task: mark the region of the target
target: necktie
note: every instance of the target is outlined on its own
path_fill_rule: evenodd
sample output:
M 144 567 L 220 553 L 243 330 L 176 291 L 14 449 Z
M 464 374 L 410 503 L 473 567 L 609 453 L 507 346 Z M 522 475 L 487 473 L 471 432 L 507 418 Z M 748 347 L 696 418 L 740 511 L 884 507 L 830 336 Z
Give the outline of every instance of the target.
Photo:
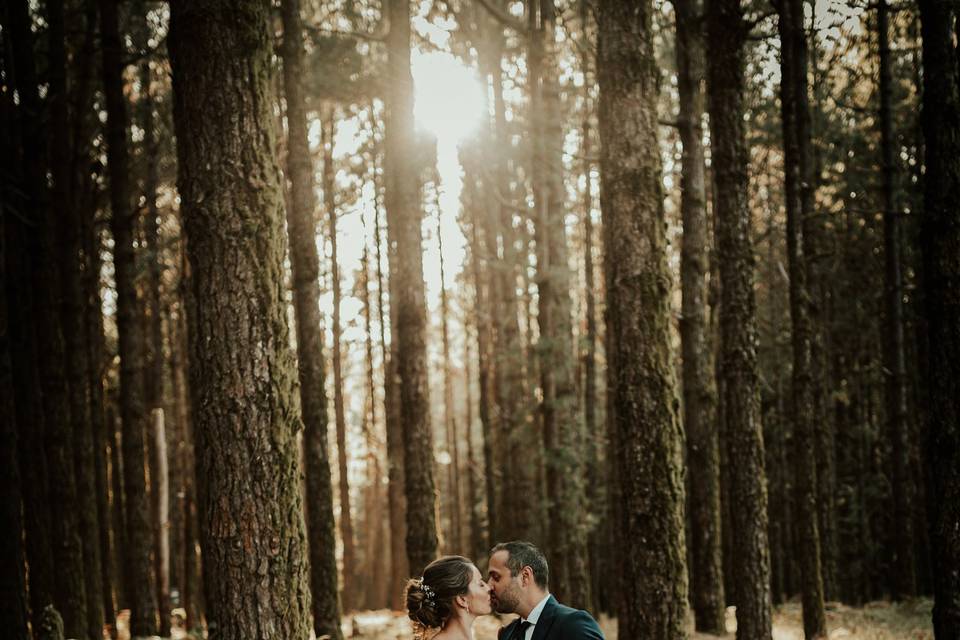
M 526 620 L 521 620 L 518 626 L 519 627 L 517 632 L 514 636 L 514 640 L 525 640 L 525 631 L 534 624 Z

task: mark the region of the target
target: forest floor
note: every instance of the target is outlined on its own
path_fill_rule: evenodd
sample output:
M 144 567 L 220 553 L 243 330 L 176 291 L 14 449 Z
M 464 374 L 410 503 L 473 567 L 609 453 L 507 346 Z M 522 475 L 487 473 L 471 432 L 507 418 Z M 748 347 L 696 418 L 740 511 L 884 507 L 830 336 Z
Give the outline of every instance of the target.
M 931 617 L 932 601 L 928 599 L 916 599 L 898 604 L 882 601 L 869 603 L 861 607 L 852 607 L 836 603 L 827 604 L 827 620 L 830 640 L 933 640 Z M 409 621 L 403 613 L 386 610 L 357 612 L 345 617 L 343 629 L 346 638 L 362 638 L 366 640 L 407 640 L 413 638 Z M 803 640 L 801 609 L 799 602 L 791 602 L 775 607 L 773 634 L 774 640 Z M 484 616 L 475 622 L 475 640 L 495 640 L 498 628 L 509 621 L 511 617 Z M 616 619 L 603 616 L 599 621 L 607 640 L 617 640 Z M 727 635 L 722 637 L 734 640 L 736 628 L 735 613 L 732 607 L 727 610 Z M 710 640 L 717 637 L 693 632 L 691 616 L 689 622 L 691 640 Z M 172 637 L 179 640 L 193 638 L 182 630 L 175 628 Z M 118 640 L 129 640 L 121 618 Z

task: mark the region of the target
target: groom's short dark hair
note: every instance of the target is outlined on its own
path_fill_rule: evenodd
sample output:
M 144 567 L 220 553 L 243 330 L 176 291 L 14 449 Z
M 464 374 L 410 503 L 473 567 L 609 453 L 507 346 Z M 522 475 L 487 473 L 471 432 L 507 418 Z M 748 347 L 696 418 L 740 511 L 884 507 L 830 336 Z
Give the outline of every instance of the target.
M 512 541 L 499 543 L 491 550 L 490 555 L 502 551 L 506 551 L 508 555 L 506 564 L 513 576 L 519 574 L 523 567 L 527 566 L 531 568 L 535 582 L 541 589 L 546 589 L 548 585 L 549 573 L 547 561 L 543 553 L 532 543 L 525 541 Z

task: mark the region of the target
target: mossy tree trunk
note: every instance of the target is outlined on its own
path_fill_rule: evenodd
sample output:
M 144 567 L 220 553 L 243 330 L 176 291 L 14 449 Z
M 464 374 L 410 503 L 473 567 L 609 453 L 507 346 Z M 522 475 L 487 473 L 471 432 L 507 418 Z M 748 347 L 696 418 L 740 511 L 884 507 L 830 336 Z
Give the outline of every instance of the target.
M 341 637 L 332 491 L 328 446 L 328 425 L 322 331 L 319 306 L 319 257 L 316 246 L 317 226 L 314 220 L 317 204 L 314 192 L 313 169 L 307 133 L 306 100 L 302 87 L 303 67 L 302 21 L 299 0 L 284 0 L 282 4 L 283 34 L 283 76 L 288 133 L 287 148 L 287 176 L 290 192 L 287 221 L 293 282 L 301 408 L 304 424 L 304 456 L 306 471 L 307 528 L 310 538 L 310 561 L 313 625 L 317 638 L 326 635 L 335 640 Z
M 178 180 L 191 274 L 190 375 L 197 441 L 199 513 L 208 623 L 212 635 L 234 639 L 307 639 L 310 635 L 309 559 L 301 496 L 301 469 L 296 436 L 301 426 L 283 286 L 286 245 L 282 189 L 275 149 L 271 59 L 273 48 L 269 1 L 181 0 L 171 3 L 170 49 L 174 86 L 174 120 L 178 143 Z
M 732 576 L 733 593 L 728 595 L 737 606 L 737 637 L 743 640 L 770 640 L 772 631 L 766 478 L 758 383 L 756 303 L 754 293 L 754 256 L 750 233 L 750 214 L 747 197 L 747 171 L 748 155 L 743 116 L 746 26 L 739 0 L 711 0 L 707 5 L 707 81 L 714 180 L 715 228 L 721 291 L 719 319 L 720 331 L 720 367 L 722 431 L 727 460 L 731 461 L 728 480 L 731 528 L 737 542 L 733 547 L 732 567 L 724 567 Z
M 680 103 L 679 130 L 683 148 L 682 162 L 681 209 L 683 232 L 681 251 L 681 276 L 682 304 L 680 328 L 682 346 L 683 410 L 689 466 L 695 471 L 689 479 L 690 539 L 688 543 L 692 548 L 692 601 L 697 631 L 724 634 L 725 605 L 722 568 L 720 488 L 719 439 L 714 371 L 714 346 L 709 321 L 708 287 L 710 238 L 706 207 L 704 151 L 702 141 L 703 132 L 705 55 L 702 19 L 704 2 L 697 0 L 678 0 L 675 4 L 676 18 L 678 81 Z
M 620 528 L 627 547 L 623 549 L 620 572 L 621 606 L 618 616 L 619 638 L 683 638 L 687 603 L 687 578 L 684 524 L 683 433 L 677 410 L 678 405 L 670 345 L 670 277 L 666 261 L 666 243 L 656 111 L 657 77 L 652 28 L 652 2 L 630 4 L 609 0 L 599 4 L 598 27 L 599 128 L 601 139 L 601 198 L 607 292 L 607 330 L 611 346 L 608 375 L 614 418 L 611 441 L 620 493 Z

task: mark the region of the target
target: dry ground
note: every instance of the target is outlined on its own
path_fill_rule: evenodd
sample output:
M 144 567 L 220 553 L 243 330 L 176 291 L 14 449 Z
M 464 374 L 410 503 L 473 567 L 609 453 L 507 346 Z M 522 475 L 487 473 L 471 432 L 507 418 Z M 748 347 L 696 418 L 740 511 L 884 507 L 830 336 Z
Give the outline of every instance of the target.
M 881 602 L 870 603 L 859 609 L 835 603 L 829 604 L 827 614 L 830 640 L 932 640 L 931 602 L 925 598 L 900 604 Z M 372 640 L 412 639 L 408 620 L 402 614 L 386 611 L 358 613 L 345 619 L 345 634 Z M 777 608 L 774 617 L 774 640 L 803 640 L 800 603 L 788 603 Z M 477 620 L 475 627 L 475 640 L 495 640 L 498 627 L 511 619 L 499 620 L 491 615 Z M 616 620 L 602 616 L 600 622 L 607 640 L 616 640 Z M 736 627 L 734 609 L 729 608 L 726 639 L 734 640 Z M 713 640 L 716 636 L 693 633 L 691 617 L 690 624 L 691 640 Z
M 931 617 L 932 602 L 928 599 L 916 599 L 904 603 L 874 602 L 858 608 L 835 603 L 828 604 L 827 615 L 830 640 L 933 640 Z M 410 623 L 406 616 L 398 612 L 381 610 L 358 612 L 344 618 L 344 633 L 347 638 L 361 638 L 365 640 L 412 640 Z M 773 634 L 774 640 L 803 640 L 800 602 L 792 602 L 775 608 Z M 496 640 L 496 631 L 503 624 L 509 623 L 510 617 L 499 618 L 486 616 L 477 620 L 475 627 L 475 640 Z M 607 640 L 616 640 L 616 620 L 601 616 L 600 623 Z M 723 637 L 727 640 L 735 640 L 736 621 L 733 607 L 727 611 L 727 634 Z M 715 640 L 717 636 L 693 633 L 691 616 L 689 623 L 692 640 Z M 118 640 L 128 640 L 123 616 L 118 625 Z M 172 638 L 183 639 L 188 635 L 175 627 Z

